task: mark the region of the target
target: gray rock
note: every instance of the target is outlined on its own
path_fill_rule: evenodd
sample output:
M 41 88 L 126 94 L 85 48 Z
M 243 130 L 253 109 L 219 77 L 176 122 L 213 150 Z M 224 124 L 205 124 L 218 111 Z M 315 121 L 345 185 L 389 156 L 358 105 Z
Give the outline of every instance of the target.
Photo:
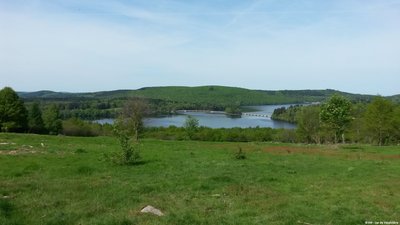
M 164 214 L 158 209 L 150 205 L 149 205 L 145 207 L 139 212 L 144 213 L 149 213 L 159 216 L 164 216 Z

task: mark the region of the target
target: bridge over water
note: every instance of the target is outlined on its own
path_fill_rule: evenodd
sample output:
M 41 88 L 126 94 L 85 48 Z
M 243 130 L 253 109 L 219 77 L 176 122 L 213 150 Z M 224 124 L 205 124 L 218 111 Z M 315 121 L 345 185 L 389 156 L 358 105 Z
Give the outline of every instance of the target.
M 182 114 L 190 112 L 198 112 L 203 113 L 218 114 L 227 114 L 223 111 L 219 111 L 207 110 L 179 110 L 175 111 L 178 113 L 182 113 Z
M 255 113 L 249 112 L 251 113 L 242 113 L 242 116 L 246 116 L 257 117 L 261 117 L 267 118 L 271 117 L 265 114 L 261 114 Z
M 185 113 L 192 112 L 211 113 L 209 114 L 223 114 L 227 115 L 227 113 L 223 111 L 219 111 L 205 110 L 178 110 L 175 112 L 183 114 Z M 242 115 L 241 116 L 257 117 L 261 117 L 268 118 L 271 117 L 265 114 L 261 114 L 254 112 L 244 112 L 240 114 Z

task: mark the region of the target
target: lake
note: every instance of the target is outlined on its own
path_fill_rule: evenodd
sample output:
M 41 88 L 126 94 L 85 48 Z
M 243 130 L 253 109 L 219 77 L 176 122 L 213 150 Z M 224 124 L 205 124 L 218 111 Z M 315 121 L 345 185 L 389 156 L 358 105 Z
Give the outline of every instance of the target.
M 284 107 L 288 107 L 291 105 L 263 105 L 261 106 L 251 106 L 245 107 L 250 115 L 246 115 L 239 117 L 235 118 L 229 117 L 223 114 L 216 114 L 201 112 L 185 112 L 181 114 L 168 116 L 156 117 L 148 118 L 144 119 L 145 126 L 150 127 L 163 127 L 174 126 L 181 127 L 183 126 L 188 115 L 192 116 L 199 120 L 200 126 L 215 128 L 228 128 L 239 127 L 243 128 L 254 127 L 266 127 L 277 128 L 292 129 L 296 127 L 296 125 L 282 121 L 278 121 L 270 119 L 270 117 L 276 108 Z M 113 119 L 103 119 L 95 121 L 102 124 L 107 123 L 113 123 Z M 268 117 L 252 116 L 251 113 L 259 115 L 264 115 Z

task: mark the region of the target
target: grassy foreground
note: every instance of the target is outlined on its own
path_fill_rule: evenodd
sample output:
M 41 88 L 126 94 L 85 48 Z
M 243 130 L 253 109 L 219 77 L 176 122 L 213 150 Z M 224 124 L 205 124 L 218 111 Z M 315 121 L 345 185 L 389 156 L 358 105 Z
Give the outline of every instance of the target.
M 103 154 L 119 150 L 116 139 L 107 137 L 85 138 L 30 135 L 0 134 L 0 224 L 52 224 L 190 224 L 363 224 L 367 221 L 400 221 L 400 147 L 344 146 L 313 146 L 264 143 L 215 143 L 205 142 L 144 140 L 142 144 L 144 163 L 136 166 L 119 166 L 103 161 Z M 151 205 L 166 213 L 163 217 L 139 214 L 140 209 L 147 205 Z M 247 160 L 237 160 L 233 157 L 239 146 L 246 152 Z

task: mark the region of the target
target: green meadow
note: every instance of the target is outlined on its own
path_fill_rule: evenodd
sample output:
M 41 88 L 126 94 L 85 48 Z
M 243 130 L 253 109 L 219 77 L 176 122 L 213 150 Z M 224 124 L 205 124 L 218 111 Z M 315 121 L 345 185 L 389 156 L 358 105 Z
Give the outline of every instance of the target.
M 125 224 L 314 224 L 363 224 L 367 221 L 400 221 L 400 146 L 379 147 L 366 145 L 310 145 L 270 143 L 245 143 L 142 140 L 141 147 L 142 163 L 134 166 L 115 165 L 105 160 L 104 155 L 120 150 L 117 140 L 111 137 L 93 137 L 87 138 L 1 133 L 0 138 L 0 225 L 31 224 L 59 225 L 68 224 Z M 161 217 L 149 214 L 141 214 L 140 210 L 149 204 L 161 210 L 166 215 Z M 235 155 L 240 146 L 247 159 L 237 160 Z

